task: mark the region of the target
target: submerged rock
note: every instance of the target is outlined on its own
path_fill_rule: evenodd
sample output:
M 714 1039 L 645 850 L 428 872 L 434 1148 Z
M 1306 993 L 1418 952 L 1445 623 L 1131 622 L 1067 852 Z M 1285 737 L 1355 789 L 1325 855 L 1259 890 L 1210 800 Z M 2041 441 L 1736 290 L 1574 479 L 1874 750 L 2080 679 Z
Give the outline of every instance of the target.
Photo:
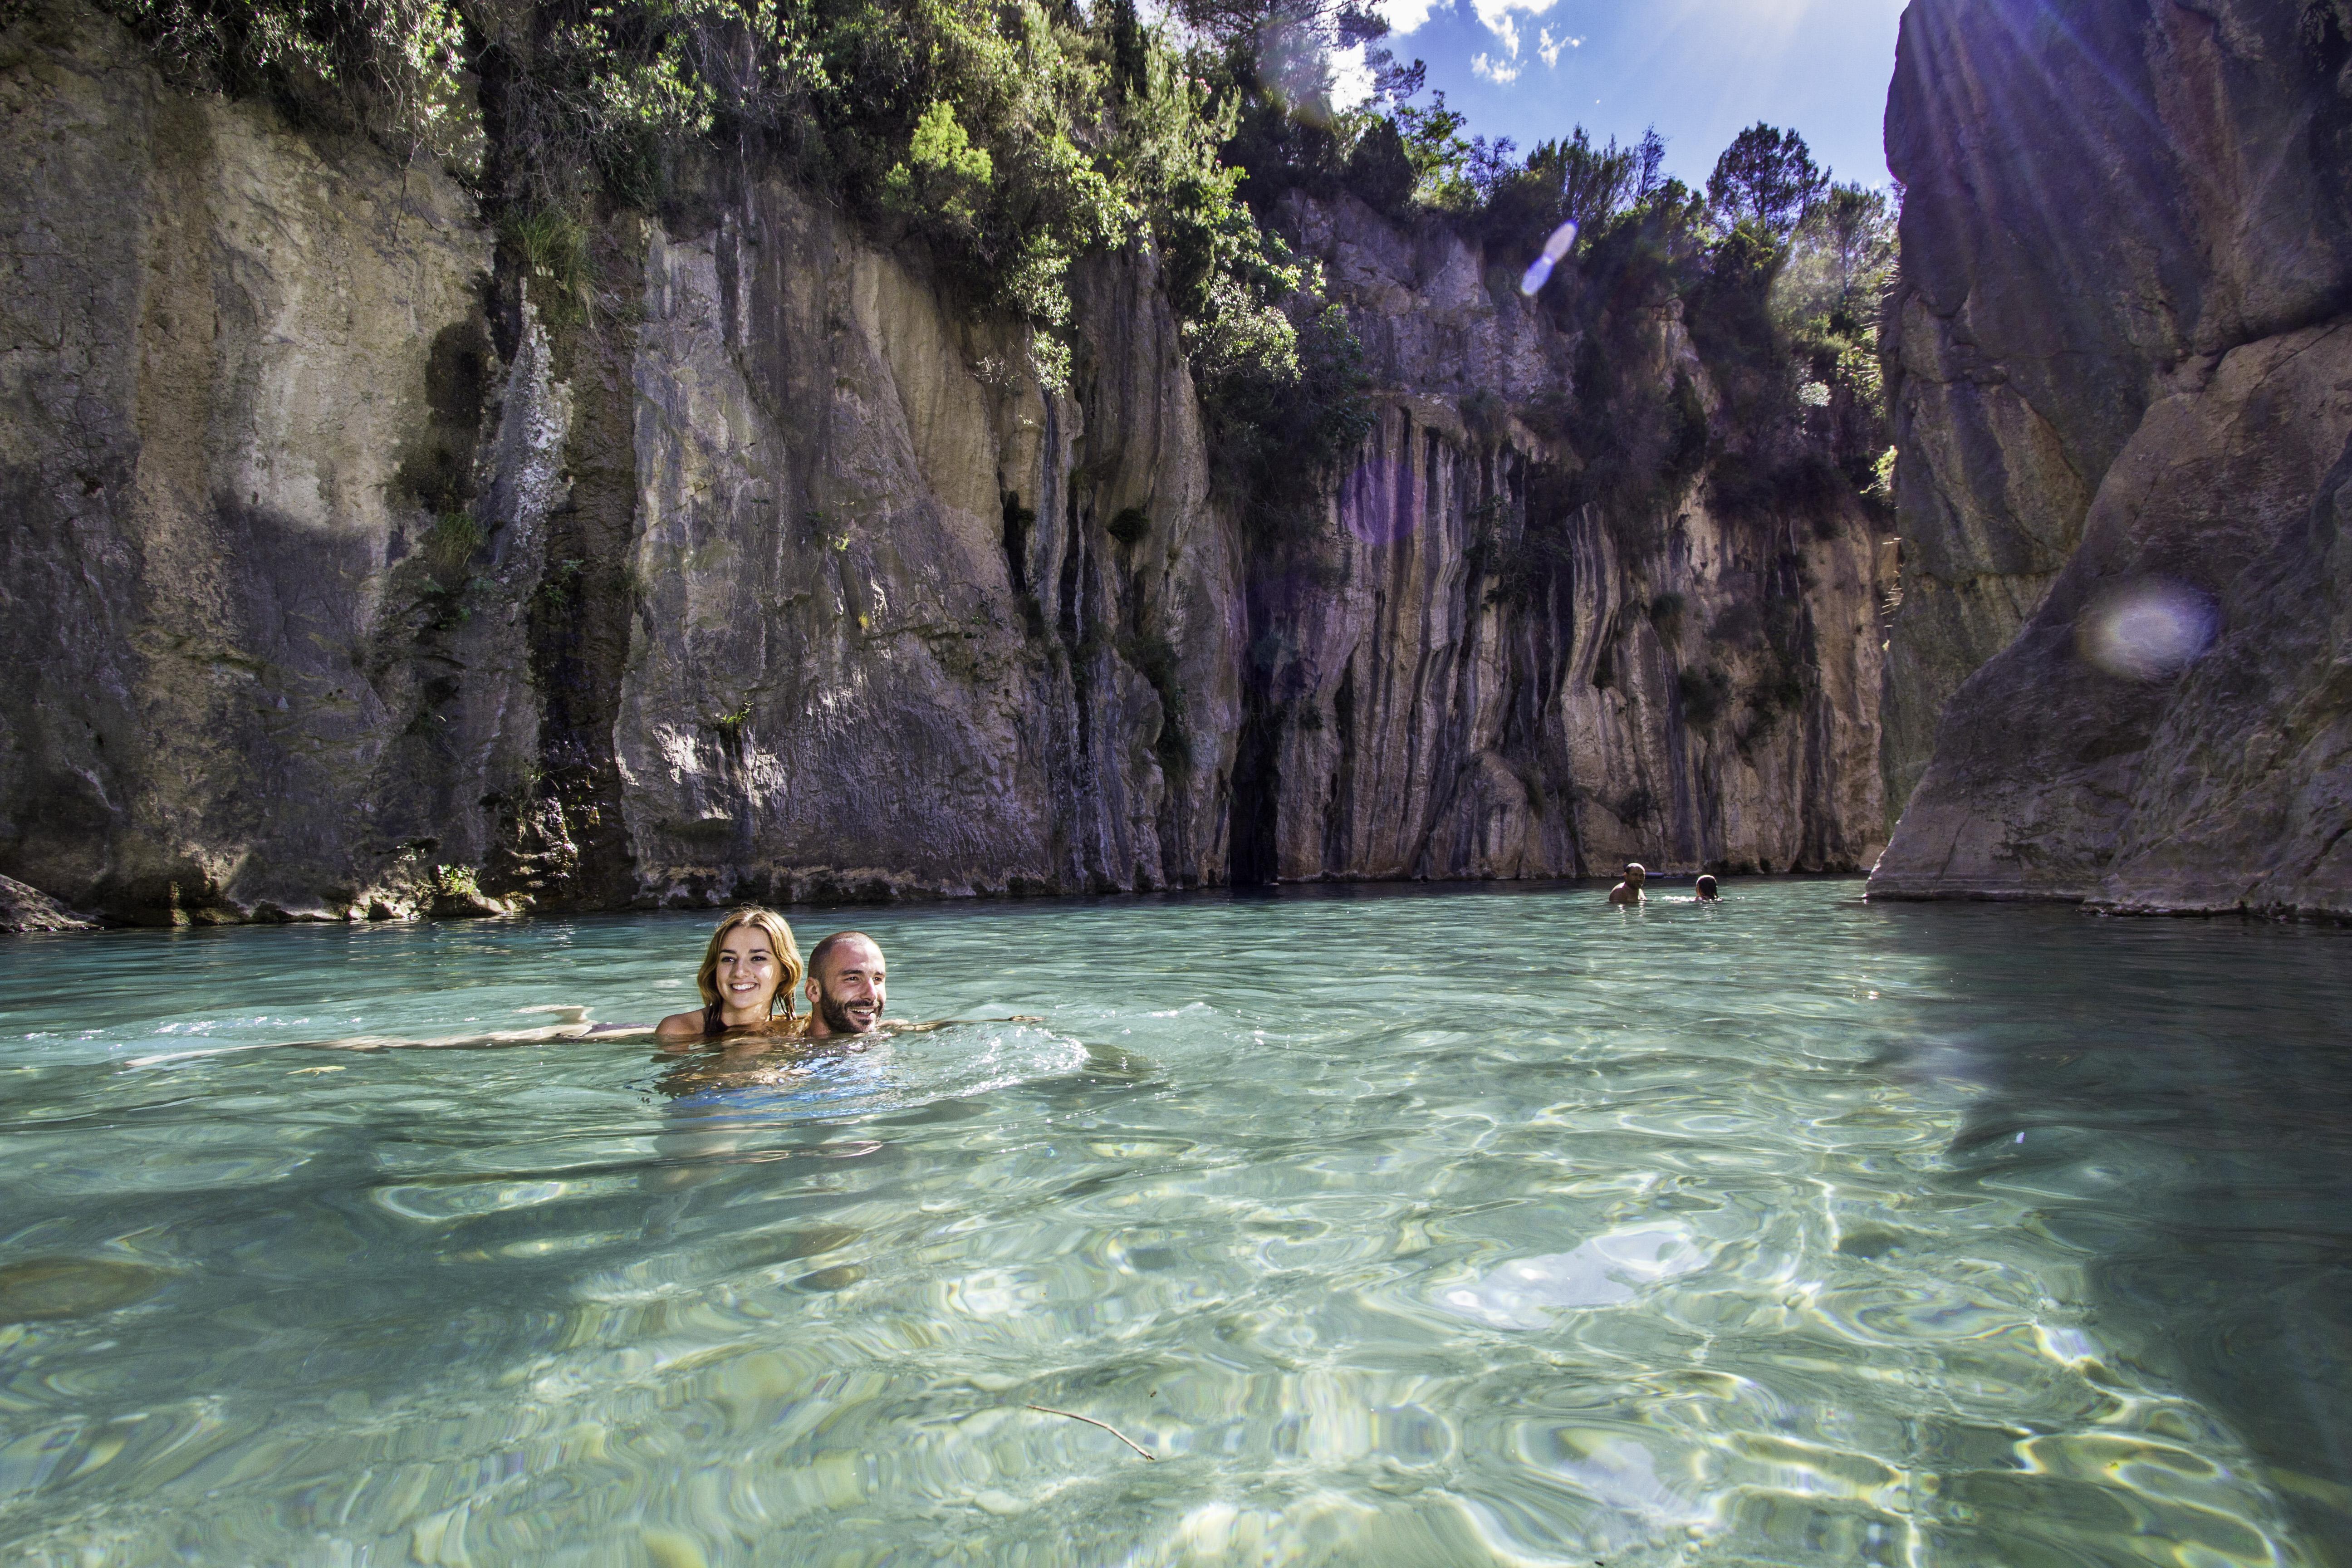
M 1673 1226 L 1643 1226 L 1603 1233 L 1564 1253 L 1525 1257 L 1495 1267 L 1471 1284 L 1445 1289 L 1437 1299 L 1446 1309 L 1500 1329 L 1530 1330 L 1551 1326 L 1559 1310 L 1615 1305 L 1633 1300 L 1641 1289 L 1706 1267 L 1711 1256 L 1685 1228 Z
M 39 1258 L 0 1266 L 0 1324 L 85 1317 L 122 1307 L 153 1293 L 169 1277 L 166 1271 L 142 1265 L 76 1258 Z

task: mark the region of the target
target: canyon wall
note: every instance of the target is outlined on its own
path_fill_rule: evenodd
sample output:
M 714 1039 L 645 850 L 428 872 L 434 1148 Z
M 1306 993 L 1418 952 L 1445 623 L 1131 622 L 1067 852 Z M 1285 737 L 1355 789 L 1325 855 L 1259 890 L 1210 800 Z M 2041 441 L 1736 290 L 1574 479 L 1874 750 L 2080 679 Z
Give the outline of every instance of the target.
M 974 319 L 921 271 L 783 179 L 735 169 L 681 217 L 618 213 L 595 225 L 584 290 L 533 271 L 448 175 L 245 104 L 169 89 L 111 23 L 59 4 L 0 33 L 0 154 L 24 174 L 0 193 L 10 275 L 0 306 L 0 638 L 15 679 L 0 695 L 0 861 L 11 924 L 209 921 L 1186 887 L 1292 878 L 1574 876 L 1635 856 L 1667 866 L 1780 869 L 1866 865 L 1884 834 L 1877 746 L 1879 549 L 1858 502 L 1726 513 L 1697 477 L 1638 515 L 1561 499 L 1580 460 L 1543 414 L 1571 388 L 1576 338 L 1442 225 L 1407 232 L 1346 197 L 1284 210 L 1367 344 L 1376 427 L 1304 537 L 1261 538 L 1219 480 L 1213 436 L 1149 255 L 1090 262 L 1076 278 L 1077 358 L 1067 391 L 1041 388 L 1019 329 Z M 1719 424 L 1723 404 L 1671 308 L 1633 333 L 1651 374 Z
M 1903 816 L 1872 880 L 1873 896 L 2077 899 L 2120 910 L 2352 913 L 2352 564 L 2342 543 L 2352 387 L 2352 17 L 2336 5 L 2115 0 L 2059 14 L 2024 0 L 1916 0 L 1906 15 L 1887 121 L 1890 163 L 1906 186 L 1900 287 L 1890 313 L 1904 592 L 1887 652 L 1885 757 L 1889 805 Z
M 1728 513 L 1695 478 L 1650 506 L 1559 505 L 1547 496 L 1581 460 L 1542 416 L 1573 381 L 1575 342 L 1519 296 L 1517 279 L 1444 229 L 1405 235 L 1349 197 L 1326 205 L 1293 197 L 1282 219 L 1354 309 L 1380 397 L 1380 420 L 1311 545 L 1253 582 L 1255 742 L 1278 785 L 1262 837 L 1281 878 L 1575 876 L 1639 858 L 1653 866 L 1778 870 L 1867 866 L 1878 845 L 1879 561 L 1870 522 L 1853 497 L 1824 510 Z M 1623 373 L 1657 388 L 1685 382 L 1720 426 L 1722 402 L 1671 302 L 1629 324 Z

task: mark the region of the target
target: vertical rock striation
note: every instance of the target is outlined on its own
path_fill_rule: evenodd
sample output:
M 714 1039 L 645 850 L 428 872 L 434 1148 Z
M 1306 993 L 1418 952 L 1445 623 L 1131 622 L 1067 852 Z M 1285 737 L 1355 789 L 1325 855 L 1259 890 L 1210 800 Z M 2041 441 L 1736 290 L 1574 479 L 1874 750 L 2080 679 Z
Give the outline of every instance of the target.
M 2344 19 L 2326 5 L 2190 6 L 2118 0 L 2057 15 L 2014 0 L 1971 5 L 1920 0 L 1906 12 L 1888 119 L 1890 162 L 1907 187 L 1893 339 L 1904 593 L 1888 650 L 1885 755 L 1890 803 L 1904 817 L 1872 881 L 1874 896 L 2046 897 L 2147 910 L 2352 910 L 2352 856 L 2343 845 L 2352 748 L 2338 467 L 2352 424 L 2345 322 L 2352 300 L 2352 79 Z
M 644 585 L 615 742 L 644 896 L 667 900 L 1198 886 L 1224 880 L 1223 785 L 1236 712 L 1237 566 L 1224 519 L 1210 500 L 1204 445 L 1171 317 L 1145 274 L 1106 264 L 1086 279 L 1076 396 L 1047 395 L 1025 374 L 1019 335 L 959 320 L 921 280 L 782 184 L 754 184 L 709 234 L 646 238 L 644 324 L 635 345 L 636 579 Z M 1137 536 L 1114 540 L 1108 523 L 1139 508 Z
M 1276 787 L 1270 871 L 1284 878 L 1568 876 L 1639 858 L 1656 866 L 1820 870 L 1867 864 L 1879 847 L 1877 565 L 1870 523 L 1852 499 L 1823 510 L 1735 511 L 1694 474 L 1647 506 L 1565 499 L 1582 458 L 1556 430 L 1557 401 L 1572 384 L 1577 342 L 1450 230 L 1405 235 L 1351 197 L 1294 203 L 1286 218 L 1351 309 L 1379 390 L 1380 421 L 1315 539 L 1276 561 L 1253 587 L 1253 676 L 1263 692 L 1258 735 Z M 1673 306 L 1653 310 L 1633 331 L 1633 378 L 1663 388 L 1683 381 L 1717 425 L 1722 406 Z

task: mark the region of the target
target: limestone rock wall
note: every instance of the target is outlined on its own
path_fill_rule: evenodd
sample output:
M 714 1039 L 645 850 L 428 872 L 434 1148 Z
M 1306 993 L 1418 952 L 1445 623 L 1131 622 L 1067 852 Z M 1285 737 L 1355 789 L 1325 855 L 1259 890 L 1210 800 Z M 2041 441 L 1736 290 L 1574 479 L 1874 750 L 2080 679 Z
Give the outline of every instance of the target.
M 1905 814 L 1872 885 L 1874 895 L 2079 898 L 2115 907 L 2341 911 L 2352 906 L 2342 854 L 2344 608 L 2331 477 L 2345 439 L 2337 326 L 2352 296 L 2352 87 L 2346 40 L 2326 8 L 2111 0 L 2069 12 L 2063 25 L 2021 0 L 1916 0 L 1906 16 L 1888 120 L 1890 162 L 1907 187 L 1894 337 L 1903 596 L 1887 654 L 1885 756 L 1890 807 Z M 2195 659 L 2121 674 L 2089 653 L 2119 605 L 2151 593 L 2207 618 Z
M 1868 865 L 1881 845 L 1882 804 L 1876 774 L 1880 580 L 1871 526 L 1857 506 L 1830 516 L 1725 517 L 1696 482 L 1656 508 L 1626 514 L 1547 503 L 1547 479 L 1579 461 L 1564 443 L 1529 427 L 1536 408 L 1570 382 L 1574 342 L 1522 300 L 1511 277 L 1447 230 L 1409 237 L 1346 196 L 1329 205 L 1295 200 L 1286 220 L 1350 306 L 1380 393 L 1381 419 L 1306 559 L 1262 574 L 1252 594 L 1273 802 L 1273 869 L 1286 878 L 1563 876 L 1613 869 L 1627 858 L 1670 868 L 1833 868 Z M 1653 314 L 1639 345 L 1645 374 L 1664 385 L 1680 374 L 1717 402 L 1672 307 Z M 1538 537 L 1549 557 L 1542 571 L 1512 570 Z M 1787 665 L 1786 707 L 1756 699 Z
M 14 679 L 0 692 L 0 923 L 221 921 L 1196 886 L 1276 877 L 1537 876 L 1609 869 L 1628 855 L 1679 867 L 1851 867 L 1876 852 L 1877 555 L 1864 517 L 1720 517 L 1696 489 L 1643 518 L 1556 504 L 1575 458 L 1532 412 L 1567 387 L 1575 345 L 1447 233 L 1405 234 L 1353 204 L 1290 213 L 1370 349 L 1380 421 L 1309 537 L 1270 547 L 1218 487 L 1207 422 L 1149 258 L 1089 265 L 1076 279 L 1078 360 L 1067 392 L 1042 391 L 1015 330 L 975 321 L 912 267 L 785 184 L 736 170 L 675 224 L 624 214 L 592 236 L 592 300 L 551 291 L 446 176 L 242 105 L 166 89 L 112 24 L 63 2 L 0 33 L 0 217 L 10 275 L 0 302 L 0 636 Z M 1653 373 L 1706 378 L 1670 310 L 1643 328 Z
M 512 622 L 454 618 L 429 560 L 435 519 L 469 504 L 475 441 L 497 390 L 478 296 L 491 246 L 467 197 L 438 174 L 289 135 L 267 111 L 167 90 L 117 30 L 76 12 L 37 13 L 0 40 L 0 852 L 13 874 L 72 903 L 189 920 L 363 904 L 374 886 L 432 858 L 467 863 L 488 847 L 479 779 L 516 764 L 518 711 L 529 701 Z
M 950 892 L 1185 887 L 1225 879 L 1225 779 L 1238 713 L 1239 563 L 1229 525 L 1210 499 L 1204 441 L 1171 317 L 1146 275 L 1107 265 L 1085 279 L 1076 397 L 1046 396 L 1024 373 L 1021 340 L 958 321 L 917 279 L 783 186 L 761 184 L 709 235 L 649 237 L 635 372 L 640 604 L 616 737 L 643 895 L 695 900 L 752 892 L 781 899 L 887 889 Z M 1131 507 L 1147 520 L 1142 536 L 1122 543 L 1106 525 Z

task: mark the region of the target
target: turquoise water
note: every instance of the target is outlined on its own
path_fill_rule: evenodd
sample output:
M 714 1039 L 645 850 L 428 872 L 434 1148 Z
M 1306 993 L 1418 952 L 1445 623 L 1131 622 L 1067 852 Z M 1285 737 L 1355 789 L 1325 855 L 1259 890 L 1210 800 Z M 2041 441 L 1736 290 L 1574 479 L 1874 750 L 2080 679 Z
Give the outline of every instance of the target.
M 1044 1015 L 741 1070 L 627 1042 L 369 1054 L 245 1047 L 352 1034 L 447 1035 L 543 1022 L 522 1007 L 584 1002 L 600 1019 L 645 1020 L 688 1005 L 707 920 L 685 917 L 12 939 L 0 964 L 0 1547 L 12 1563 L 2345 1563 L 2351 1529 L 2351 934 L 2231 922 L 2109 921 L 2042 908 L 1864 906 L 1855 880 L 1732 883 L 1723 908 L 1608 911 L 1599 889 L 1464 889 L 982 905 L 858 913 L 889 952 L 897 1016 Z

